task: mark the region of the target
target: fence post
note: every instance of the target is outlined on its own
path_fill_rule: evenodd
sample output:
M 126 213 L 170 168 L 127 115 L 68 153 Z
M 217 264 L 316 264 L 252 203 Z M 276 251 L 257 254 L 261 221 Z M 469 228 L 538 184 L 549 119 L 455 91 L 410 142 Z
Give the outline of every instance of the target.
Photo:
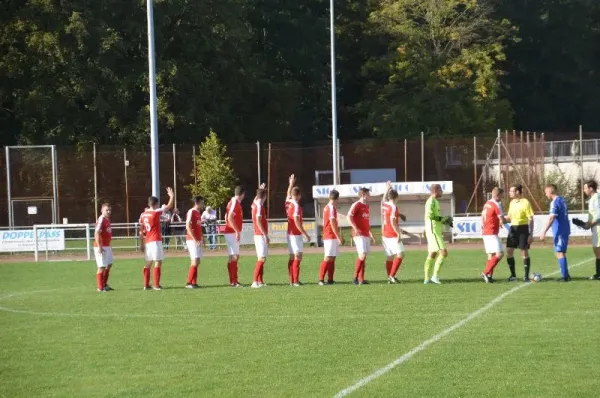
M 580 159 L 580 181 L 581 203 L 581 210 L 583 214 L 585 211 L 585 199 L 583 190 L 584 178 L 584 174 L 583 151 L 583 132 L 582 125 L 579 125 Z
M 90 224 L 86 224 L 86 244 L 87 260 L 91 260 L 90 233 Z
M 497 142 L 498 170 L 498 183 L 501 187 L 502 185 L 502 165 L 501 158 L 502 160 L 501 151 L 501 139 L 502 141 L 501 135 L 501 131 L 499 128 L 497 131 Z M 504 187 L 507 188 L 509 187 Z
M 127 155 L 126 148 L 123 148 L 124 171 L 125 189 L 125 193 L 126 199 L 125 197 L 126 217 L 126 222 L 128 226 L 129 224 L 129 202 L 128 181 L 128 175 L 127 171 L 129 163 L 127 159 Z M 129 225 L 127 228 L 127 235 L 129 238 Z
M 473 145 L 474 153 L 473 158 L 474 174 L 474 178 L 475 206 L 475 213 L 477 213 L 478 205 L 477 185 L 478 181 L 477 172 L 477 140 L 475 135 L 473 138 Z M 468 213 L 468 208 L 467 211 Z
M 421 135 L 421 174 L 422 182 L 424 182 L 424 173 L 425 175 L 424 166 L 424 133 L 422 130 Z
M 172 144 L 172 148 L 173 166 L 173 180 L 174 200 L 174 207 L 177 208 L 177 184 L 176 163 L 176 144 Z
M 260 142 L 258 141 L 256 142 L 257 154 L 257 175 L 258 181 L 257 186 L 260 186 L 262 178 L 261 175 L 261 165 L 260 146 Z
M 98 204 L 97 183 L 97 162 L 96 143 L 93 143 L 93 160 L 94 182 L 94 208 L 95 220 L 99 219 L 98 218 Z
M 34 244 L 34 258 L 35 262 L 39 262 L 39 252 L 38 247 L 39 243 L 38 242 L 37 225 L 35 225 L 33 226 Z

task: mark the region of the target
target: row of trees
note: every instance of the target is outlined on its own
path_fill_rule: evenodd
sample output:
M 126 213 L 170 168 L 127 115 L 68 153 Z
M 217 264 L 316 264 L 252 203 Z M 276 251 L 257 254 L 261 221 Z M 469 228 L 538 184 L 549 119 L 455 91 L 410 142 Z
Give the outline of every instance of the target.
M 582 123 L 590 130 L 600 127 L 596 116 L 600 111 L 600 2 L 591 0 L 336 0 L 338 91 L 340 135 L 344 139 L 370 137 L 408 137 L 423 130 L 429 135 L 478 133 L 515 126 L 530 129 L 565 130 Z M 196 143 L 213 127 L 225 142 L 250 141 L 311 141 L 324 138 L 330 131 L 328 0 L 155 0 L 159 129 L 161 142 Z M 0 144 L 84 144 L 89 142 L 124 144 L 146 143 L 148 138 L 147 39 L 145 0 L 6 0 L 0 7 Z

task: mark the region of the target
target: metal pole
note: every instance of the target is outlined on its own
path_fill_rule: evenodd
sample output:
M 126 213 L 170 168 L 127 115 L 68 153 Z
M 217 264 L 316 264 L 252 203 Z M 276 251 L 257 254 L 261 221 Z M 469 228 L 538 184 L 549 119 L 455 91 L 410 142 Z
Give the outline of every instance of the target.
M 337 139 L 337 155 L 338 153 L 337 160 L 337 174 L 338 172 L 337 179 L 338 183 L 341 184 L 341 170 L 345 169 L 344 168 L 344 166 L 341 162 L 343 158 L 344 157 L 340 156 L 340 141 L 341 140 Z
M 194 185 L 197 187 L 198 182 L 197 179 L 196 153 L 195 145 L 193 145 L 192 150 L 193 162 L 194 180 Z
M 129 236 L 129 202 L 128 181 L 128 172 L 127 174 L 128 164 L 126 148 L 123 149 L 124 169 L 125 191 L 125 203 L 126 213 L 127 233 L 128 238 Z
M 502 167 L 501 158 L 502 160 L 501 151 L 501 131 L 499 128 L 497 131 L 497 143 L 498 169 L 499 173 L 498 174 L 498 182 L 499 186 L 502 186 Z M 506 186 L 505 189 L 507 188 Z
M 155 59 L 154 27 L 153 16 L 153 0 L 147 0 L 147 12 L 148 46 L 149 80 L 149 86 L 150 124 L 151 163 L 152 183 L 152 195 L 160 199 L 159 163 L 158 144 L 157 107 Z
M 12 204 L 11 187 L 10 164 L 10 148 L 5 146 L 6 169 L 7 189 L 7 200 L 9 221 L 9 227 L 13 227 L 13 218 L 12 209 L 11 202 Z
M 421 178 L 423 183 L 424 181 L 424 177 L 425 173 L 424 168 L 424 132 L 421 132 Z
M 473 143 L 474 155 L 473 159 L 474 173 L 474 182 L 475 186 L 474 190 L 475 194 L 475 212 L 477 212 L 478 206 L 478 202 L 477 187 L 476 187 L 478 179 L 477 172 L 477 140 L 475 135 L 473 138 Z
M 530 142 L 530 133 L 531 132 L 527 131 L 526 136 L 526 141 L 527 155 L 526 153 L 527 161 L 527 181 L 528 185 L 531 185 L 531 163 Z
M 581 209 L 582 213 L 585 212 L 585 199 L 583 191 L 584 177 L 583 151 L 583 132 L 582 125 L 579 125 L 579 137 L 580 159 L 580 181 L 581 203 Z
M 520 163 L 522 169 L 524 162 L 523 149 L 523 133 L 524 132 L 520 131 L 520 158 L 521 160 Z M 525 183 L 525 181 L 522 182 Z
M 262 178 L 261 175 L 261 165 L 260 146 L 260 142 L 258 141 L 256 142 L 257 152 L 257 170 L 258 186 L 260 186 Z
M 408 182 L 407 162 L 407 139 L 405 139 L 404 142 L 404 181 L 407 182 Z
M 176 145 L 172 143 L 172 147 L 173 167 L 173 180 L 174 200 L 174 206 L 176 209 L 177 205 L 177 183 L 176 162 Z
M 57 175 L 56 152 L 56 146 L 52 144 L 51 149 L 52 166 L 53 182 L 53 198 L 54 202 L 53 211 L 53 223 L 56 224 L 58 223 L 58 198 Z
M 332 135 L 333 157 L 333 185 L 339 185 L 339 161 L 337 121 L 336 77 L 335 54 L 335 45 L 334 0 L 330 0 L 330 52 L 331 74 L 331 95 L 332 117 Z
M 506 152 L 506 188 L 509 189 L 510 187 L 510 168 L 509 159 L 511 158 L 509 152 L 509 138 L 508 132 L 506 129 L 505 134 L 505 140 L 504 145 L 503 145 Z
M 269 187 L 267 190 L 267 218 L 269 217 L 270 213 L 270 194 L 272 190 L 270 189 L 271 183 L 271 143 L 269 143 L 268 146 L 268 158 L 267 179 L 267 187 Z
M 97 161 L 96 145 L 97 144 L 93 143 L 93 158 L 94 180 L 94 206 L 95 220 L 99 219 L 98 218 L 98 203 L 97 184 L 97 164 L 96 159 Z

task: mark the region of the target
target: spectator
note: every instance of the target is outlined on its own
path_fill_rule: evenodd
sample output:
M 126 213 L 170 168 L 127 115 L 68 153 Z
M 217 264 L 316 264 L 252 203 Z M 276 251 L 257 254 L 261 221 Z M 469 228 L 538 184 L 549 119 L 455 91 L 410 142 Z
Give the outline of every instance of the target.
M 207 206 L 205 210 L 201 216 L 201 220 L 204 222 L 209 244 L 209 250 L 216 250 L 216 230 L 217 216 L 216 211 L 209 206 Z
M 162 213 L 160 217 L 161 225 L 161 231 L 163 239 L 164 250 L 168 252 L 168 248 L 170 239 L 170 224 L 172 215 L 171 211 L 167 210 Z
M 171 229 L 171 234 L 175 240 L 175 244 L 176 250 L 180 245 L 185 248 L 185 241 L 184 237 L 185 233 L 185 227 L 182 223 L 182 221 L 179 210 L 176 207 L 173 211 L 173 214 L 170 220 L 171 226 L 170 231 Z

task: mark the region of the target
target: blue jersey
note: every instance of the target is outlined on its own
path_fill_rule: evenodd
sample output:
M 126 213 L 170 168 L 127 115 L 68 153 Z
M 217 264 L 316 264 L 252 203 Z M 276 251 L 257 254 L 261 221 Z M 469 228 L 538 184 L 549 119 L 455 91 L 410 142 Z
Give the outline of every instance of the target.
M 552 226 L 552 231 L 554 236 L 561 235 L 559 236 L 566 237 L 570 236 L 570 222 L 568 216 L 568 212 L 566 203 L 563 197 L 558 196 L 550 203 L 550 214 L 555 216 Z

